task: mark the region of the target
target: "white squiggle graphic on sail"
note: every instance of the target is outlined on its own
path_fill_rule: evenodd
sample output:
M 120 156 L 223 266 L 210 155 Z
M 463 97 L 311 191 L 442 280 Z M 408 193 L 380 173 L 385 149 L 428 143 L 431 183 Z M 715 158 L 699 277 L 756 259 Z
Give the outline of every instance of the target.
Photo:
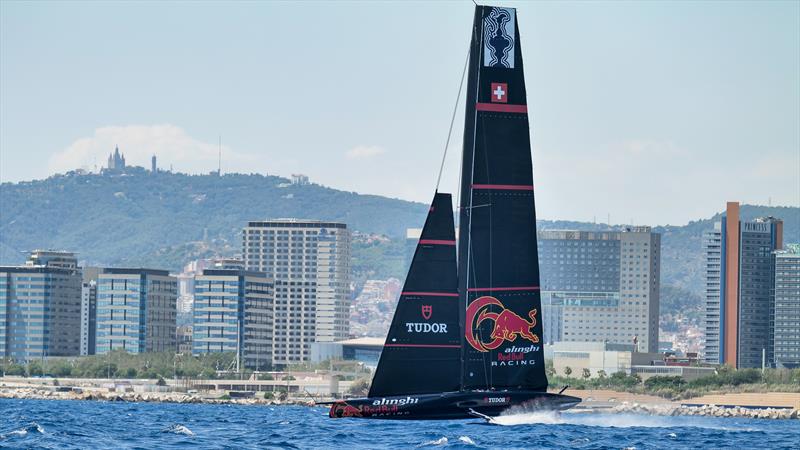
M 514 57 L 515 51 L 515 10 L 510 8 L 492 8 L 484 20 L 484 66 L 489 67 L 501 67 L 513 69 L 515 60 Z

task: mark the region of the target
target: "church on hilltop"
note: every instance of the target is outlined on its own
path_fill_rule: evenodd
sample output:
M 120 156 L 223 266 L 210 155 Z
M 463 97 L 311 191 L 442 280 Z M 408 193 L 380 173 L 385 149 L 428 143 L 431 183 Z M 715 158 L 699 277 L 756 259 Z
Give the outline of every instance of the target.
M 109 154 L 107 168 L 109 170 L 121 170 L 125 169 L 126 165 L 124 154 L 121 155 L 117 145 L 113 154 Z

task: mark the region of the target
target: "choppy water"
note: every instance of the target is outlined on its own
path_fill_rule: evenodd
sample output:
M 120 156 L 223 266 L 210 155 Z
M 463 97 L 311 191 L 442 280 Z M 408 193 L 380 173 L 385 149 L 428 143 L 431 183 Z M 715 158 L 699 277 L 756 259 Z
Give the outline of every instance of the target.
M 87 402 L 79 401 L 0 400 L 0 448 L 175 448 L 184 447 L 217 448 L 532 448 L 620 449 L 683 448 L 800 449 L 800 421 L 592 414 L 528 414 L 501 418 L 502 425 L 485 425 L 478 421 L 375 421 L 352 419 L 331 420 L 323 408 L 222 405 Z

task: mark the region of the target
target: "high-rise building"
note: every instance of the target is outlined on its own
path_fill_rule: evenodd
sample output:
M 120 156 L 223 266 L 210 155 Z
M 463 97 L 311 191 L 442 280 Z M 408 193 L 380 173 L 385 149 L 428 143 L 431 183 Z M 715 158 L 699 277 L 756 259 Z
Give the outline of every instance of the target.
M 345 224 L 295 219 L 249 222 L 243 233 L 243 252 L 246 270 L 264 272 L 275 281 L 273 364 L 279 366 L 308 361 L 311 355 L 310 348 L 314 342 L 332 342 L 347 339 L 349 334 L 350 281 L 349 276 L 350 248 L 350 234 Z
M 82 282 L 81 305 L 80 340 L 80 355 L 94 355 L 96 347 L 96 316 L 97 290 L 96 281 L 92 280 Z
M 545 339 L 551 341 L 601 341 L 623 344 L 635 344 L 642 352 L 656 352 L 658 348 L 658 331 L 660 268 L 660 234 L 652 232 L 649 227 L 629 227 L 622 231 L 584 231 L 542 230 L 538 234 L 543 314 L 547 321 L 544 325 Z
M 269 368 L 272 362 L 273 318 L 274 284 L 263 272 L 250 272 L 242 270 L 220 269 L 207 269 L 195 278 L 195 304 L 193 312 L 192 353 L 196 355 L 218 352 L 239 352 L 240 361 L 246 367 L 258 370 Z
M 774 252 L 774 271 L 775 275 L 774 284 L 774 354 L 775 366 L 785 368 L 800 368 L 800 244 L 788 244 L 786 249 Z
M 176 351 L 176 316 L 177 280 L 166 271 L 140 268 L 107 268 L 98 277 L 96 354 L 102 354 L 118 349 L 133 353 Z
M 156 155 L 152 155 L 151 160 L 151 172 L 152 174 L 156 174 L 157 172 L 157 160 Z
M 77 356 L 80 352 L 81 276 L 74 253 L 68 252 L 36 250 L 32 253 L 24 266 L 0 266 L 0 358 L 8 358 L 18 361 L 27 361 L 46 358 L 50 356 Z
M 705 292 L 704 333 L 704 345 L 705 349 L 703 357 L 704 362 L 717 365 L 720 361 L 720 312 L 721 288 L 720 283 L 721 257 L 722 253 L 721 246 L 721 223 L 716 221 L 714 229 L 704 232 L 702 240 L 703 251 L 705 260 L 705 281 L 706 285 Z
M 749 221 L 741 221 L 739 203 L 728 202 L 726 212 L 715 229 L 705 234 L 704 245 L 706 257 L 706 277 L 705 362 L 722 363 L 738 368 L 761 367 L 763 359 L 767 364 L 773 360 L 774 330 L 774 278 L 772 252 L 782 247 L 782 221 L 771 217 L 759 218 Z

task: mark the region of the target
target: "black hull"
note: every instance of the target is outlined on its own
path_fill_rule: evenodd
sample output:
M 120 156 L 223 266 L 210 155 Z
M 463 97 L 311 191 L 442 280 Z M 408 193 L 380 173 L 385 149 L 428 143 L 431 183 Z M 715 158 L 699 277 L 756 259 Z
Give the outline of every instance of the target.
M 331 406 L 329 414 L 330 418 L 341 418 L 346 417 L 403 420 L 437 420 L 473 418 L 483 416 L 496 416 L 511 407 L 520 406 L 531 411 L 562 411 L 570 408 L 581 402 L 580 398 L 564 395 L 530 391 L 471 391 L 467 392 L 451 392 L 436 394 L 415 395 L 391 397 L 349 399 L 335 402 Z

